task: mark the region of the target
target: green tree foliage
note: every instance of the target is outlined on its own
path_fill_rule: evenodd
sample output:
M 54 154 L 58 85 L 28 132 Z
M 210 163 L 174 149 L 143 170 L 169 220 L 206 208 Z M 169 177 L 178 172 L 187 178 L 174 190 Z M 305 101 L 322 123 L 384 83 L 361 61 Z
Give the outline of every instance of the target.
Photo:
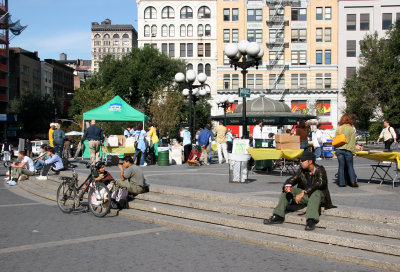
M 49 124 L 54 121 L 54 113 L 56 109 L 58 104 L 53 104 L 53 101 L 51 97 L 47 95 L 42 97 L 39 93 L 27 93 L 22 95 L 18 99 L 12 100 L 9 104 L 7 112 L 9 113 L 18 114 L 21 122 L 23 124 L 23 128 L 25 132 L 29 133 L 31 137 L 37 134 L 46 132 L 49 128 Z
M 366 129 L 370 128 L 370 120 L 381 117 L 391 121 L 394 126 L 400 126 L 400 21 L 397 21 L 395 25 L 388 31 L 386 37 L 382 38 L 378 37 L 377 33 L 366 36 L 360 44 L 361 55 L 360 62 L 361 66 L 353 77 L 346 80 L 345 84 L 344 93 L 347 103 L 347 112 L 354 113 L 357 117 L 357 124 L 359 128 Z M 382 112 L 384 116 L 376 116 L 375 112 Z

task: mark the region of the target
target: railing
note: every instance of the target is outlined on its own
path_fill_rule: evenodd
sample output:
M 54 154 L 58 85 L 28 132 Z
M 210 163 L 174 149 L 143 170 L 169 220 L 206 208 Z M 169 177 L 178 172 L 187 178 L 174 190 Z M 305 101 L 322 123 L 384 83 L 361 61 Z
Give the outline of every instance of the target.
M 266 5 L 270 7 L 278 5 L 286 6 L 299 7 L 301 6 L 301 0 L 266 0 Z

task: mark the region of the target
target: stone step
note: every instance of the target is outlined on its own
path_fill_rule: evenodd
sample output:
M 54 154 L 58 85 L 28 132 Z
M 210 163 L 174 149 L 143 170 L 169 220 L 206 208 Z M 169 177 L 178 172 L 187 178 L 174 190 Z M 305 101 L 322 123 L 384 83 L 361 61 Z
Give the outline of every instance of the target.
M 130 209 L 120 211 L 119 215 L 139 220 L 167 226 L 192 232 L 245 242 L 279 250 L 283 250 L 291 252 L 305 254 L 328 259 L 343 262 L 347 262 L 359 265 L 372 267 L 381 270 L 396 271 L 400 271 L 400 257 L 367 251 L 341 247 L 329 244 L 325 244 L 282 236 L 273 235 L 271 234 L 240 229 L 180 218 Z
M 336 245 L 344 247 L 356 248 L 375 252 L 395 255 L 400 256 L 400 245 L 394 244 L 395 239 L 390 239 L 378 237 L 382 242 L 378 242 L 376 237 L 358 234 L 356 239 L 352 238 L 353 234 L 344 235 L 346 232 L 338 232 L 321 229 L 311 232 L 298 228 L 303 226 L 290 224 L 274 225 L 263 225 L 261 220 L 257 219 L 239 217 L 231 215 L 193 209 L 183 207 L 179 207 L 158 203 L 151 203 L 139 200 L 130 202 L 130 208 L 177 217 L 198 221 L 211 223 L 235 228 L 244 229 L 300 239 L 322 243 Z
M 56 190 L 45 188 L 37 184 L 36 183 L 36 178 L 34 181 L 32 178 L 29 180 L 27 180 L 19 182 L 18 183 L 19 188 L 26 191 L 30 193 L 41 197 L 47 199 L 54 201 L 56 201 Z

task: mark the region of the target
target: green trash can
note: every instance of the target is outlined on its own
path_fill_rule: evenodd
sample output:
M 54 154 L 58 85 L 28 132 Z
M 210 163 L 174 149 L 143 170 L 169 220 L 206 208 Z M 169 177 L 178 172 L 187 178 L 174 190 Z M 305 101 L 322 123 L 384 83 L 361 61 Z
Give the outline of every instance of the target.
M 273 140 L 271 139 L 255 139 L 255 148 L 273 148 Z M 272 160 L 259 160 L 255 161 L 255 168 L 258 170 L 272 169 Z
M 161 166 L 169 166 L 169 150 L 164 150 L 166 151 L 160 151 L 158 154 L 158 165 Z

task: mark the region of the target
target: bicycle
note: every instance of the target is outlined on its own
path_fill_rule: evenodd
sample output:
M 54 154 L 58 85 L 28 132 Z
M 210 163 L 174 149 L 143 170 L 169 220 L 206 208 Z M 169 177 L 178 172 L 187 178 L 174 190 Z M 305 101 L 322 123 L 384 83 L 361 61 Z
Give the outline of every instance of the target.
M 83 205 L 83 199 L 86 192 L 87 194 L 88 206 L 90 211 L 97 217 L 103 217 L 110 212 L 111 204 L 111 195 L 110 191 L 105 184 L 100 181 L 95 181 L 94 176 L 95 167 L 88 164 L 86 164 L 87 168 L 91 168 L 91 172 L 82 184 L 78 186 L 78 175 L 75 170 L 78 165 L 71 165 L 72 170 L 73 172 L 72 177 L 59 177 L 63 181 L 57 189 L 57 202 L 58 206 L 63 213 L 70 213 Z

